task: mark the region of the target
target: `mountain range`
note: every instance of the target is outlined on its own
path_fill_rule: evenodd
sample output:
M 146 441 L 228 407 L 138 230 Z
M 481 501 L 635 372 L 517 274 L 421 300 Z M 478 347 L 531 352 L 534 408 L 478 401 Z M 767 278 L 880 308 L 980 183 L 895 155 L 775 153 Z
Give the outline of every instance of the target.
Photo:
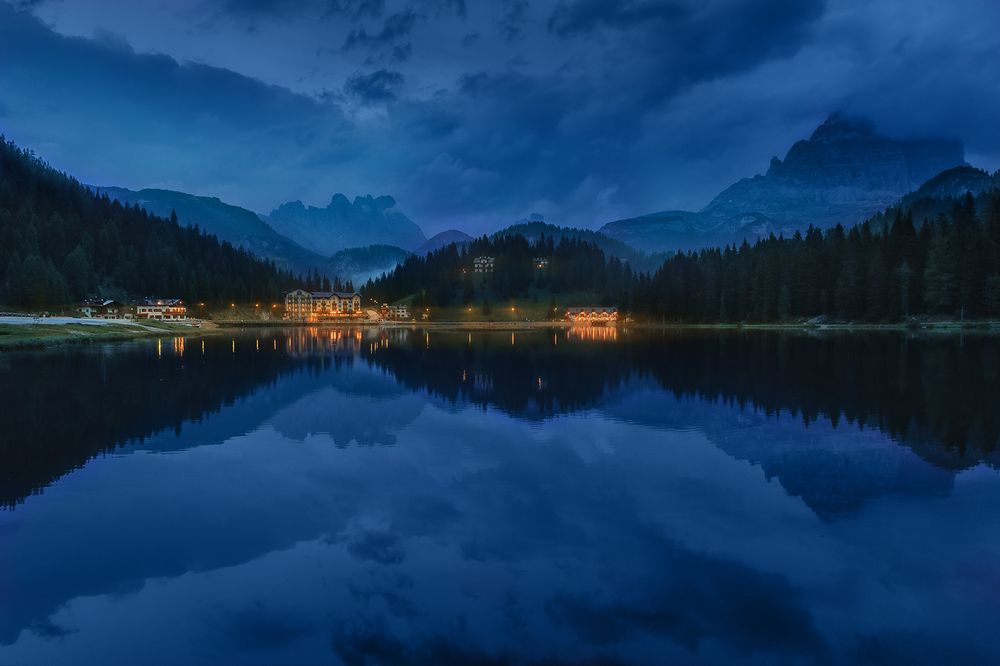
M 535 241 L 539 236 L 570 237 L 595 243 L 607 254 L 619 257 L 642 271 L 662 260 L 664 254 L 756 240 L 769 234 L 788 234 L 813 226 L 821 228 L 859 223 L 897 204 L 911 205 L 925 199 L 940 203 L 943 197 L 997 187 L 998 176 L 965 165 L 963 144 L 953 139 L 899 140 L 881 135 L 866 121 L 834 113 L 806 139 L 794 143 L 783 159 L 773 158 L 766 173 L 741 180 L 729 186 L 699 211 L 671 210 L 610 222 L 596 231 L 546 224 L 542 216 L 534 215 L 493 234 L 517 233 Z M 265 216 L 212 198 L 158 189 L 134 191 L 116 187 L 94 189 L 124 203 L 136 204 L 161 217 L 176 211 L 180 223 L 199 228 L 298 273 L 318 271 L 358 283 L 393 268 L 410 253 L 423 255 L 454 243 L 461 245 L 473 240 L 469 234 L 455 228 L 427 238 L 420 226 L 399 210 L 392 196 L 361 196 L 351 199 L 335 193 L 326 207 L 307 206 L 300 201 L 284 203 Z
M 599 229 L 603 233 L 633 246 L 655 251 L 689 250 L 754 240 L 770 233 L 791 233 L 811 225 L 820 228 L 860 223 L 872 215 L 898 202 L 901 198 L 944 170 L 965 165 L 963 147 L 960 141 L 944 139 L 898 140 L 882 136 L 865 120 L 834 114 L 816 129 L 808 139 L 795 142 L 783 160 L 773 157 L 766 173 L 741 180 L 725 189 L 700 211 L 666 211 L 612 222 Z
M 306 206 L 300 201 L 289 202 L 278 207 L 265 219 L 275 230 L 306 247 L 315 248 L 318 252 L 329 255 L 345 249 L 373 245 L 393 245 L 410 251 L 414 250 L 427 240 L 421 228 L 398 209 L 392 196 L 371 196 L 357 197 L 352 201 L 342 194 L 333 195 L 329 204 L 324 208 Z
M 306 275 L 315 271 L 359 283 L 392 269 L 411 252 L 397 245 L 423 239 L 423 232 L 398 211 L 389 211 L 387 197 L 360 197 L 345 207 L 346 197 L 337 194 L 327 209 L 306 208 L 298 201 L 278 207 L 283 213 L 267 219 L 250 210 L 226 203 L 215 197 L 204 197 L 163 189 L 146 189 L 135 191 L 119 187 L 91 187 L 94 192 L 129 205 L 136 205 L 155 215 L 167 218 L 175 211 L 180 224 L 192 227 L 197 226 L 204 231 L 262 258 L 273 260 L 278 267 Z M 316 224 L 305 225 L 294 233 L 302 242 L 277 231 L 272 224 L 295 230 L 296 226 L 290 222 L 296 210 L 303 210 Z M 329 252 L 331 245 L 318 242 L 314 236 L 340 236 L 349 240 L 331 246 L 339 248 Z M 321 216 L 308 211 L 323 211 L 327 228 L 314 219 Z M 366 243 L 370 238 L 383 238 L 387 243 Z M 364 232 L 351 235 L 352 224 Z
M 94 191 L 124 204 L 137 205 L 155 215 L 169 219 L 172 211 L 176 213 L 179 222 L 187 226 L 197 226 L 207 233 L 263 258 L 274 260 L 279 267 L 302 273 L 307 273 L 317 270 L 324 272 L 329 270 L 331 263 L 330 257 L 308 250 L 298 243 L 276 231 L 252 211 L 223 202 L 215 197 L 203 197 L 175 191 L 159 189 L 146 189 L 135 191 L 119 187 L 94 187 Z

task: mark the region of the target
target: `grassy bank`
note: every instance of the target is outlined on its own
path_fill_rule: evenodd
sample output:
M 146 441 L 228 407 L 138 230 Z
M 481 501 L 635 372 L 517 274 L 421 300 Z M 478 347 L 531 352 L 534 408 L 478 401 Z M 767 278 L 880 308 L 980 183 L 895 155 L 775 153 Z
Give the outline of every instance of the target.
M 200 328 L 180 324 L 160 322 L 145 322 L 141 324 L 117 323 L 106 324 L 68 323 L 53 324 L 37 323 L 10 325 L 0 323 L 0 351 L 18 349 L 45 347 L 63 344 L 123 341 L 147 337 L 207 335 L 218 328 L 210 324 L 205 324 Z

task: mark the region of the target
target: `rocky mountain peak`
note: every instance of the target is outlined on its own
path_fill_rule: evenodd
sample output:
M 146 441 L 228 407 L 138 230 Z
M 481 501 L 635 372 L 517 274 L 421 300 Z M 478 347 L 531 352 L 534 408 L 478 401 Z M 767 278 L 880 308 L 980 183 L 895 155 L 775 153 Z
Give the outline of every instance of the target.
M 389 245 L 411 250 L 424 242 L 425 238 L 420 228 L 396 208 L 395 198 L 386 195 L 378 196 L 367 195 L 354 197 L 353 202 L 343 194 L 339 193 L 333 195 L 328 205 L 324 208 L 305 206 L 300 201 L 281 205 L 271 213 L 267 220 L 275 229 L 303 245 L 330 256 L 343 249 L 373 245 Z
M 897 140 L 879 134 L 870 121 L 837 113 L 832 115 L 813 132 L 809 139 L 796 142 L 789 150 L 784 160 L 772 159 L 765 178 L 803 186 L 825 188 L 847 187 L 870 191 L 885 192 L 897 197 L 917 187 L 927 179 L 945 169 L 964 164 L 964 148 L 958 140 L 931 139 Z

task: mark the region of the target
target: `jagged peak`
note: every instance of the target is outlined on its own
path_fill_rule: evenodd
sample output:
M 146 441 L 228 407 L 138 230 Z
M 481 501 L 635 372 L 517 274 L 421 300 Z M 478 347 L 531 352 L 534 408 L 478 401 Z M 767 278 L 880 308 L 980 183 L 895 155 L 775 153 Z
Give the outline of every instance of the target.
M 839 111 L 830 114 L 820 126 L 816 128 L 810 137 L 809 142 L 827 142 L 862 137 L 873 137 L 877 135 L 874 125 L 870 120 L 861 117 L 851 116 Z

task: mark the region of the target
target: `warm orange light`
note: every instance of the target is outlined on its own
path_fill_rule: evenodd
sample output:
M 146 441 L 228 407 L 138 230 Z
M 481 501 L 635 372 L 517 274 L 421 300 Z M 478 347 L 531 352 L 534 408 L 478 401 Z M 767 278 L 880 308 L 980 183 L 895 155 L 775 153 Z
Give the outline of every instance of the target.
M 235 308 L 236 307 L 235 303 L 231 303 L 231 308 Z
M 257 302 L 255 305 L 256 308 L 259 308 L 260 306 L 259 302 L 258 304 Z

